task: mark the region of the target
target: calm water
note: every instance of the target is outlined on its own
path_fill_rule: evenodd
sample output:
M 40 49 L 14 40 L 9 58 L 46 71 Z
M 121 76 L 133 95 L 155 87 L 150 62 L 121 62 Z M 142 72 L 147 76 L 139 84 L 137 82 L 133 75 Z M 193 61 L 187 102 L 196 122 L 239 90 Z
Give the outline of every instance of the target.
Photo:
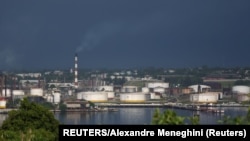
M 156 108 L 136 108 L 132 107 L 134 108 L 118 108 L 118 111 L 114 112 L 95 112 L 73 113 L 66 113 L 64 114 L 56 113 L 55 116 L 62 124 L 75 124 L 73 125 L 82 124 L 91 124 L 96 125 L 107 124 L 111 125 L 134 124 L 151 124 L 153 113 L 154 115 L 155 109 Z M 199 113 L 200 117 L 200 124 L 219 124 L 218 121 L 222 119 L 226 115 L 233 117 L 238 116 L 245 116 L 247 112 L 247 108 L 241 107 L 239 107 L 229 108 L 228 107 L 223 109 L 225 110 L 224 114 L 216 113 L 204 112 L 200 111 Z M 187 110 L 175 109 L 171 109 L 173 110 L 180 116 L 191 116 L 196 113 L 195 112 Z M 162 112 L 166 110 L 168 108 L 159 108 Z
M 56 118 L 63 124 L 72 124 L 76 125 L 81 124 L 89 124 L 96 125 L 107 124 L 111 125 L 134 124 L 141 124 L 146 125 L 151 124 L 153 113 L 154 115 L 155 109 L 156 108 L 138 108 L 132 107 L 134 108 L 118 108 L 118 111 L 114 112 L 95 112 L 67 113 L 63 114 L 57 113 L 55 113 L 55 118 Z M 226 107 L 228 108 L 224 108 L 225 112 L 224 114 L 215 113 L 203 112 L 199 111 L 200 119 L 200 124 L 220 124 L 216 121 L 223 119 L 223 117 L 227 115 L 232 117 L 239 116 L 245 116 L 247 112 L 247 108 L 243 107 L 238 107 L 230 108 Z M 196 113 L 195 112 L 187 110 L 175 109 L 171 109 L 173 110 L 180 116 L 191 116 Z M 0 126 L 7 117 L 7 114 L 0 114 Z M 162 112 L 166 110 L 168 108 L 159 108 Z

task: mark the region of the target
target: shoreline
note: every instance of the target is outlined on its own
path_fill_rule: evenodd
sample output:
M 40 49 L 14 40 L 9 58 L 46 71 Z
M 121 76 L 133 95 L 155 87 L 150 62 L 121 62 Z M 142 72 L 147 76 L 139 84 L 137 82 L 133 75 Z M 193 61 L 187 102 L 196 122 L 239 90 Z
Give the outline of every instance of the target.
M 214 104 L 210 105 L 204 104 L 194 104 L 172 103 L 95 103 L 96 106 L 100 108 L 88 109 L 68 109 L 64 111 L 67 112 L 115 112 L 119 110 L 117 108 L 129 107 L 131 108 L 135 107 L 139 108 L 152 107 L 162 107 L 171 108 L 188 110 L 199 111 L 203 111 L 205 107 L 206 108 L 215 108 L 232 107 L 250 107 L 250 105 L 236 104 Z M 17 109 L 13 109 L 7 108 L 5 109 L 0 109 L 0 114 L 8 114 L 8 112 L 14 110 L 19 110 Z M 61 112 L 61 110 L 57 109 L 52 109 L 49 111 L 54 112 Z

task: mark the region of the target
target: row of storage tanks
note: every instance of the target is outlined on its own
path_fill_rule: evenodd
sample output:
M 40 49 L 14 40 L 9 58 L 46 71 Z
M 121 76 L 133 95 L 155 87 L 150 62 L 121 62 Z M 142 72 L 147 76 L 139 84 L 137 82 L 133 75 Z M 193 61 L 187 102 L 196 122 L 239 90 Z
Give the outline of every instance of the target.
M 125 86 L 121 89 L 121 93 L 119 93 L 121 103 L 122 102 L 142 102 L 146 101 L 150 99 L 155 99 L 159 98 L 159 95 L 157 95 L 157 91 L 159 93 L 165 93 L 166 88 L 168 88 L 168 83 L 150 83 L 147 87 L 143 87 L 139 93 L 138 90 L 136 86 Z M 192 88 L 194 92 L 199 92 L 198 88 L 201 88 L 201 92 L 199 93 L 194 94 L 190 94 L 190 101 L 192 102 L 205 103 L 214 103 L 218 101 L 219 100 L 223 99 L 223 93 L 221 92 L 210 92 L 210 86 L 204 85 L 193 85 L 188 88 Z M 77 99 L 84 99 L 89 101 L 98 102 L 104 102 L 115 97 L 115 93 L 113 91 L 113 87 L 111 86 L 103 86 L 102 91 L 95 91 L 79 92 L 77 95 Z M 232 88 L 232 92 L 235 97 L 236 97 L 238 102 L 248 101 L 249 100 L 250 88 L 249 86 L 244 86 L 238 85 L 240 86 L 233 86 Z M 153 93 L 149 90 L 153 88 Z
M 211 102 L 209 103 L 214 103 L 223 98 L 223 93 L 221 92 L 205 92 L 203 93 L 195 94 L 191 94 L 190 97 L 190 101 L 193 102 L 206 103 Z M 250 87 L 248 86 L 241 85 L 237 85 L 232 87 L 232 93 L 234 97 L 239 102 L 249 101 L 250 100 L 249 96 L 250 92 Z
M 24 90 L 16 90 L 6 89 L 2 89 L 2 96 L 7 97 L 11 97 L 11 92 L 13 95 L 14 96 L 20 96 L 25 95 L 25 94 Z M 33 96 L 43 96 L 43 89 L 41 88 L 33 88 L 31 89 L 30 90 L 30 95 Z
M 166 88 L 170 87 L 168 83 L 148 83 L 147 87 L 143 87 L 141 91 L 139 92 L 137 86 L 123 86 L 119 94 L 119 101 L 122 102 L 144 102 L 150 99 L 152 99 L 159 96 L 156 93 L 155 95 L 156 92 L 160 93 L 164 93 Z M 88 101 L 97 102 L 105 102 L 109 100 L 109 99 L 113 99 L 115 96 L 115 94 L 113 86 L 100 86 L 98 90 L 99 91 L 85 91 L 77 93 L 77 99 L 84 99 Z M 150 89 L 153 89 L 154 93 L 150 93 Z
M 119 92 L 119 97 L 121 102 L 144 102 L 150 99 L 155 99 L 160 97 L 155 93 L 164 93 L 165 89 L 169 87 L 168 83 L 150 83 L 146 86 L 148 87 L 143 87 L 140 92 L 138 92 L 138 88 L 135 86 L 126 86 L 122 87 L 120 94 Z M 79 100 L 83 99 L 94 102 L 106 102 L 111 99 L 115 98 L 114 86 L 100 86 L 97 91 L 88 91 L 78 92 L 77 95 L 77 99 Z M 191 94 L 190 97 L 190 101 L 193 102 L 216 102 L 220 99 L 222 99 L 222 93 L 214 92 L 205 92 L 203 93 L 195 94 Z M 32 88 L 34 89 L 30 89 L 30 95 L 33 96 L 41 96 L 45 98 L 48 102 L 57 103 L 59 103 L 61 99 L 61 94 L 59 91 L 55 91 L 50 94 L 44 94 L 43 89 L 39 88 Z M 238 101 L 245 101 L 249 100 L 250 88 L 250 87 L 246 86 L 233 86 L 232 89 L 233 94 L 236 96 Z M 24 91 L 22 90 L 13 90 L 12 92 L 13 96 L 22 96 L 24 95 Z M 11 93 L 10 89 L 4 89 L 2 91 L 2 95 L 4 96 L 6 91 L 7 94 L 6 97 L 10 97 Z M 3 108 L 5 103 L 3 99 L 0 102 L 0 109 L 2 106 Z M 198 91 L 197 89 L 197 85 L 190 86 L 193 87 L 194 91 Z M 209 88 L 208 86 L 202 85 L 199 87 L 204 88 Z M 150 89 L 153 89 L 153 93 L 150 92 Z
M 49 102 L 54 103 L 56 104 L 60 102 L 61 98 L 61 93 L 58 91 L 53 91 L 52 94 L 44 94 L 44 90 L 41 88 L 34 88 L 30 89 L 30 90 L 28 95 L 30 96 L 43 97 Z M 3 89 L 2 92 L 2 97 L 11 97 L 11 92 L 13 96 L 15 98 L 22 98 L 26 95 L 25 94 L 24 90 L 13 90 L 11 91 L 11 89 Z M 0 101 L 0 104 L 4 104 L 3 101 Z M 0 106 L 1 108 L 1 105 Z

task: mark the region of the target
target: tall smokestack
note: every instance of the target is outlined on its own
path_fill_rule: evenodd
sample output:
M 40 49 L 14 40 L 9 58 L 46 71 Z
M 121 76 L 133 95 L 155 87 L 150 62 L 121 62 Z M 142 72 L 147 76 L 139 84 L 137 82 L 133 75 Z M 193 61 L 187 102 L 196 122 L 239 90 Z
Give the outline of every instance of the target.
M 74 73 L 75 77 L 74 82 L 75 88 L 78 88 L 78 56 L 76 52 L 75 57 L 75 64 Z

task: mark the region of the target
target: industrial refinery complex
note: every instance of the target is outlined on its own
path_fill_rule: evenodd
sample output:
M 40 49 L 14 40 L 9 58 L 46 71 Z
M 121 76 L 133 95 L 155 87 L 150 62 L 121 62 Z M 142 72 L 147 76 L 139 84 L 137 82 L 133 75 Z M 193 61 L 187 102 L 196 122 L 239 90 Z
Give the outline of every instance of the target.
M 150 73 L 139 77 L 137 71 L 126 70 L 126 71 L 112 73 L 108 74 L 103 72 L 101 73 L 91 72 L 87 78 L 79 78 L 78 55 L 76 53 L 74 59 L 74 68 L 70 70 L 66 77 L 63 71 L 53 71 L 41 73 L 22 73 L 10 74 L 3 71 L 0 77 L 0 109 L 12 108 L 14 102 L 22 99 L 26 97 L 35 102 L 47 102 L 57 106 L 61 103 L 65 104 L 68 109 L 79 109 L 89 107 L 93 104 L 98 105 L 113 103 L 111 104 L 140 104 L 144 103 L 148 104 L 155 103 L 180 103 L 178 102 L 195 104 L 224 103 L 228 102 L 245 103 L 249 103 L 250 99 L 249 100 L 250 89 L 249 85 L 230 83 L 232 85 L 226 86 L 217 85 L 218 79 L 221 82 L 223 78 L 203 77 L 203 82 L 215 82 L 213 83 L 191 83 L 187 86 L 182 86 L 182 84 L 176 83 L 174 85 L 172 81 L 167 81 L 169 76 L 173 77 L 175 72 L 173 69 L 167 71 L 168 75 L 159 75 L 156 77 L 150 76 Z M 53 76 L 63 76 L 68 78 L 67 81 L 63 80 L 58 80 L 57 77 L 51 77 Z M 227 82 L 235 82 L 239 79 L 223 79 Z M 50 75 L 50 81 L 45 77 Z M 119 79 L 120 85 L 116 83 Z

